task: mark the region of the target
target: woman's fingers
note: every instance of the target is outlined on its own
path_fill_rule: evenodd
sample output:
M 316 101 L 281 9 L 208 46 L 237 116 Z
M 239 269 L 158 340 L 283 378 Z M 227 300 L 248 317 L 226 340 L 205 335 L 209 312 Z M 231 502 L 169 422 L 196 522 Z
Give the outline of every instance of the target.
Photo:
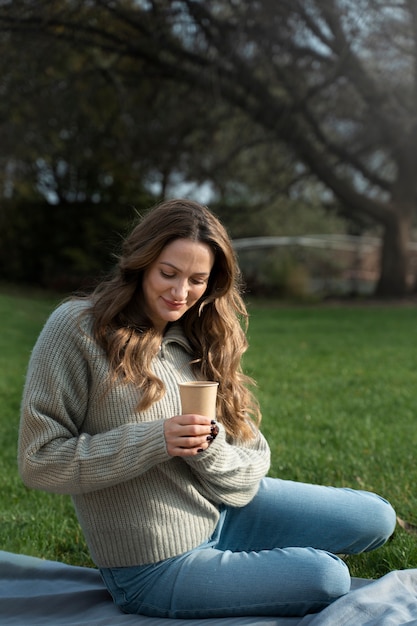
M 218 430 L 217 426 L 214 421 L 204 416 L 192 414 L 176 416 L 167 420 L 164 424 L 164 432 L 168 454 L 172 456 L 191 456 L 202 452 L 206 450 L 217 434 Z

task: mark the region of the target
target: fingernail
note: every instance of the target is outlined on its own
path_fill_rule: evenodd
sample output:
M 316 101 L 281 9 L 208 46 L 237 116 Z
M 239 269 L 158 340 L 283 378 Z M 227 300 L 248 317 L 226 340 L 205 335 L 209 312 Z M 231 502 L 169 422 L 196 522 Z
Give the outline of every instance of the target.
M 213 441 L 214 437 L 212 435 L 208 435 L 206 438 L 207 441 Z
M 211 420 L 211 424 L 214 425 L 216 425 L 216 421 L 215 420 Z
M 200 453 L 204 451 L 205 450 L 201 448 L 196 451 L 199 453 Z

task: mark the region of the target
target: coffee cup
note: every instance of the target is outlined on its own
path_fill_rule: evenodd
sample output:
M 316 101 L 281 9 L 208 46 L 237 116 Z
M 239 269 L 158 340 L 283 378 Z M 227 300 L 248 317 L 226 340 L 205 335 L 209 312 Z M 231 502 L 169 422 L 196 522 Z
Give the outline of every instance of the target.
M 216 403 L 218 383 L 211 381 L 189 381 L 191 382 L 179 383 L 179 388 L 182 410 L 182 414 L 196 414 L 206 416 L 213 420 L 216 420 Z

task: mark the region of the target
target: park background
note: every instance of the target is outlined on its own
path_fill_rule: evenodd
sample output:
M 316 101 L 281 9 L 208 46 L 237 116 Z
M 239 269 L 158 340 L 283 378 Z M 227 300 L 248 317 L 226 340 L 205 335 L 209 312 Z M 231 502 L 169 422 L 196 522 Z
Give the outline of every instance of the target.
M 250 346 L 245 365 L 258 381 L 266 433 L 274 451 L 273 476 L 377 490 L 393 501 L 403 522 L 385 551 L 355 561 L 358 574 L 373 576 L 394 568 L 416 566 L 415 425 L 415 297 L 417 286 L 417 5 L 414 0 L 257 0 L 251 3 L 237 0 L 82 0 L 6 0 L 0 4 L 0 313 L 2 325 L 0 362 L 1 426 L 3 438 L 1 537 L 3 549 L 84 564 L 90 563 L 68 499 L 25 491 L 17 476 L 15 456 L 20 396 L 31 347 L 53 305 L 72 291 L 89 287 L 112 266 L 122 238 L 137 218 L 160 199 L 182 195 L 206 202 L 228 227 L 242 267 L 250 313 Z

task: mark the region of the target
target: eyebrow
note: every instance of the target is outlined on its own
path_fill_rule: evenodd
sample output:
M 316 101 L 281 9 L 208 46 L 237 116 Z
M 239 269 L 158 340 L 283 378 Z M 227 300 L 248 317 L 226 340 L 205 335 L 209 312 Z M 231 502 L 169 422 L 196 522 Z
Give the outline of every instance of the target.
M 174 264 L 168 262 L 162 261 L 160 261 L 160 264 L 169 266 L 179 272 L 181 271 L 179 267 L 178 269 Z M 211 274 L 208 272 L 194 272 L 193 275 L 205 276 L 209 276 Z

